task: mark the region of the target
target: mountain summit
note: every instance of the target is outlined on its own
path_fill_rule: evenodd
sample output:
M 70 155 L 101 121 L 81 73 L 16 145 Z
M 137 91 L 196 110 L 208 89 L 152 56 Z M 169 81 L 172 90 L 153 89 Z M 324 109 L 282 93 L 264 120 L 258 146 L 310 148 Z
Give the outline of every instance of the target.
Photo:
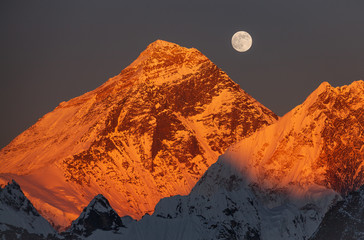
M 83 212 L 81 214 L 77 219 L 73 221 L 70 228 L 63 234 L 71 239 L 75 239 L 85 237 L 87 237 L 97 230 L 117 232 L 121 228 L 125 227 L 121 219 L 118 215 L 111 207 L 107 199 L 103 195 L 99 194 L 90 202 L 88 206 L 84 208 Z
M 177 194 L 187 194 L 211 164 L 233 143 L 276 121 L 277 116 L 246 93 L 223 72 L 198 50 L 185 48 L 173 43 L 158 40 L 148 46 L 133 63 L 98 88 L 81 96 L 62 103 L 55 109 L 41 118 L 37 123 L 21 134 L 0 151 L 0 179 L 5 182 L 15 179 L 36 208 L 54 225 L 67 226 L 76 218 L 95 195 L 102 194 L 109 200 L 111 205 L 120 216 L 129 215 L 139 219 L 143 214 L 152 212 L 156 204 L 161 198 Z
M 227 154 L 239 164 L 243 164 L 248 171 L 252 180 L 268 188 L 295 186 L 297 195 L 306 194 L 311 187 L 318 186 L 332 189 L 344 196 L 364 184 L 364 130 L 363 126 L 364 120 L 364 81 L 356 81 L 349 85 L 335 88 L 324 81 L 303 103 L 295 108 L 274 124 L 235 145 L 229 149 Z

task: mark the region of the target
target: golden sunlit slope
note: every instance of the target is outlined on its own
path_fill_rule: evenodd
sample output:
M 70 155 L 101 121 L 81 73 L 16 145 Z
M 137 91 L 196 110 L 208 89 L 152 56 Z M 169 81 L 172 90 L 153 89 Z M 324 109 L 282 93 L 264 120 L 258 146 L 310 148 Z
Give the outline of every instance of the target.
M 124 239 L 260 239 L 269 240 L 273 239 L 296 240 L 309 239 L 316 230 L 326 213 L 333 205 L 350 191 L 364 184 L 363 178 L 364 174 L 364 131 L 362 127 L 364 120 L 364 81 L 357 81 L 348 86 L 335 88 L 324 82 L 301 104 L 274 123 L 261 129 L 229 147 L 216 163 L 212 164 L 187 196 L 175 196 L 163 199 L 157 204 L 153 215 L 144 217 L 125 231 Z M 343 212 L 346 217 L 359 216 L 353 208 L 349 208 L 349 212 Z M 356 228 L 347 228 L 352 234 Z
M 301 197 L 306 195 L 318 193 L 320 188 L 328 188 L 344 195 L 364 184 L 364 81 L 356 81 L 350 85 L 335 88 L 324 82 L 306 99 L 304 103 L 298 106 L 281 118 L 275 123 L 232 146 L 225 155 L 232 160 L 248 173 L 250 179 L 261 187 L 271 189 L 288 189 L 295 195 Z
M 43 215 L 54 224 L 64 227 L 70 224 L 95 195 L 101 193 L 107 198 L 114 209 L 122 216 L 126 214 L 136 218 L 153 211 L 155 205 L 161 198 L 177 194 L 187 194 L 205 171 L 231 144 L 276 121 L 277 116 L 246 93 L 222 71 L 196 49 L 187 49 L 172 43 L 159 40 L 153 43 L 129 66 L 118 75 L 93 91 L 61 104 L 16 138 L 7 146 L 0 151 L 0 177 L 4 183 L 13 178 L 19 183 L 26 195 Z

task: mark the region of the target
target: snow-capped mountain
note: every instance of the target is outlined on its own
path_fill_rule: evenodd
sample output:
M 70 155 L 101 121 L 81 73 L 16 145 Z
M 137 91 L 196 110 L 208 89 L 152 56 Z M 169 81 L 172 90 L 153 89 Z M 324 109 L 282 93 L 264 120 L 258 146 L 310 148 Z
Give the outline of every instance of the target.
M 0 239 L 40 239 L 51 235 L 53 236 L 57 233 L 51 226 L 37 211 L 32 204 L 24 195 L 18 184 L 14 181 L 8 184 L 3 188 L 0 188 Z
M 341 201 L 340 201 L 335 205 L 327 212 L 320 225 L 317 231 L 314 235 L 310 240 L 324 240 L 328 239 L 333 240 L 364 240 L 364 185 L 359 190 L 352 192 Z
M 84 238 L 93 235 L 93 237 L 104 232 L 110 232 L 109 235 L 116 234 L 122 229 L 120 228 L 126 228 L 126 225 L 130 224 L 133 220 L 129 217 L 120 218 L 119 216 L 109 204 L 108 200 L 103 196 L 99 194 L 92 200 L 88 206 L 84 208 L 83 212 L 81 214 L 77 219 L 73 221 L 70 228 L 66 232 L 62 234 L 68 238 L 74 239 L 79 237 L 80 238 Z
M 120 239 L 202 239 L 292 239 L 299 240 L 308 239 L 315 231 L 331 203 L 337 201 L 339 195 L 332 190 L 318 190 L 319 197 L 313 197 L 301 200 L 292 198 L 285 189 L 263 189 L 253 183 L 239 170 L 222 156 L 218 161 L 210 167 L 188 196 L 175 196 L 163 199 L 158 203 L 152 216 L 146 216 L 130 225 L 123 233 Z
M 153 215 L 145 218 L 129 227 L 125 235 L 125 239 L 142 239 L 148 236 L 149 239 L 298 239 L 308 239 L 316 230 L 328 209 L 350 191 L 363 184 L 363 165 L 364 131 L 361 125 L 364 121 L 364 81 L 358 81 L 346 86 L 334 88 L 327 83 L 322 84 L 300 105 L 274 123 L 233 145 L 205 173 L 188 196 L 178 196 L 162 199 L 158 204 Z
M 233 146 L 227 151 L 226 155 L 242 168 L 246 169 L 250 179 L 265 188 L 287 188 L 296 196 L 301 198 L 308 194 L 314 194 L 318 188 L 330 188 L 343 195 L 358 188 L 364 184 L 364 102 L 364 81 L 356 81 L 349 85 L 335 88 L 324 82 L 307 98 L 303 104 L 296 107 L 274 124 Z
M 0 151 L 0 180 L 4 183 L 14 179 L 20 184 L 25 194 L 39 211 L 55 226 L 69 227 L 70 222 L 78 217 L 82 210 L 96 194 L 103 194 L 120 216 L 129 215 L 135 218 L 139 218 L 146 213 L 152 213 L 157 202 L 162 198 L 177 194 L 187 194 L 210 165 L 233 143 L 276 121 L 277 116 L 246 93 L 204 55 L 197 50 L 184 48 L 172 43 L 158 40 L 148 46 L 133 63 L 116 76 L 98 88 L 81 96 L 62 103 L 53 111 L 45 115 L 34 125 L 17 137 L 7 146 Z
M 364 104 L 364 81 L 358 81 L 346 86 L 334 88 L 325 82 L 308 97 L 303 104 L 295 108 L 275 123 L 256 132 L 233 145 L 213 164 L 209 168 L 193 188 L 189 195 L 168 197 L 159 201 L 152 216 L 146 214 L 140 221 L 134 221 L 130 218 L 120 218 L 102 195 L 97 195 L 84 210 L 79 218 L 73 222 L 71 228 L 58 237 L 68 239 L 192 239 L 293 239 L 299 240 L 311 239 L 363 239 L 364 188 L 347 196 L 347 193 L 361 185 L 363 159 L 362 155 L 364 132 L 361 127 Z M 343 151 L 347 152 L 343 161 L 336 161 L 336 166 L 331 166 L 333 157 Z M 341 136 L 336 136 L 337 131 Z
M 199 181 L 188 196 L 175 196 L 162 199 L 157 205 L 155 211 L 152 216 L 145 216 L 140 220 L 127 228 L 121 239 L 211 239 L 260 239 L 260 227 L 259 210 L 260 206 L 253 193 L 249 188 L 241 173 L 225 161 L 220 158 L 217 163 L 213 164 Z

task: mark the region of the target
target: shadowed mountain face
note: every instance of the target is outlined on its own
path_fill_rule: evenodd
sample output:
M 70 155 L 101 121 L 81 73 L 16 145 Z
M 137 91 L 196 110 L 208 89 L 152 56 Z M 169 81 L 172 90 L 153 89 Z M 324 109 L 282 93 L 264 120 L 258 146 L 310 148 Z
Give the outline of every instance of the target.
M 135 61 L 118 75 L 93 91 L 61 104 L 53 111 L 45 115 L 33 126 L 20 135 L 0 152 L 0 178 L 5 182 L 13 178 L 17 180 L 26 194 L 43 215 L 55 225 L 68 226 L 71 220 L 76 218 L 93 197 L 100 193 L 104 195 L 119 215 L 130 215 L 139 219 L 143 214 L 153 212 L 155 204 L 162 198 L 177 194 L 187 194 L 210 165 L 233 143 L 276 121 L 277 116 L 242 90 L 222 71 L 197 50 L 184 48 L 172 43 L 158 40 L 150 45 Z
M 89 204 L 83 211 L 77 219 L 72 222 L 71 227 L 67 231 L 63 233 L 64 236 L 73 239 L 80 238 L 89 236 L 93 233 L 98 230 L 105 231 L 117 232 L 120 228 L 124 228 L 126 227 L 123 223 L 122 219 L 118 215 L 111 207 L 108 201 L 105 197 L 101 195 L 97 195 Z
M 42 239 L 45 237 L 53 237 L 56 233 L 49 223 L 39 214 L 32 204 L 24 195 L 19 185 L 14 180 L 3 188 L 0 188 L 0 239 Z
M 335 205 L 327 212 L 318 229 L 311 239 L 312 240 L 324 240 L 328 239 L 335 240 L 360 240 L 364 239 L 364 185 L 359 190 L 351 193 Z
M 316 196 L 312 195 L 301 199 L 294 198 L 287 189 L 268 189 L 260 188 L 256 183 L 251 182 L 244 170 L 236 168 L 235 164 L 231 164 L 226 155 L 222 155 L 217 162 L 210 167 L 192 190 L 188 196 L 175 196 L 163 199 L 158 203 L 152 216 L 146 216 L 137 222 L 131 224 L 120 233 L 119 239 L 133 239 L 137 240 L 148 239 L 231 239 L 272 240 L 284 239 L 289 240 L 293 239 L 298 240 L 308 239 L 316 229 L 330 204 L 338 199 L 338 194 L 328 189 L 317 189 Z

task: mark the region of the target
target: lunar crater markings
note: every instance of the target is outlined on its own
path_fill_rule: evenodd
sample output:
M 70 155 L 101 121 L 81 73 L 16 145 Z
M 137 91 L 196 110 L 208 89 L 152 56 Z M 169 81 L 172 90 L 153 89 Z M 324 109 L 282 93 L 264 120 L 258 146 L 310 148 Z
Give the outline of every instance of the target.
M 235 50 L 239 52 L 243 52 L 247 51 L 251 48 L 252 44 L 252 38 L 249 33 L 248 33 L 244 31 L 237 31 L 233 36 L 231 40 L 232 45 Z

